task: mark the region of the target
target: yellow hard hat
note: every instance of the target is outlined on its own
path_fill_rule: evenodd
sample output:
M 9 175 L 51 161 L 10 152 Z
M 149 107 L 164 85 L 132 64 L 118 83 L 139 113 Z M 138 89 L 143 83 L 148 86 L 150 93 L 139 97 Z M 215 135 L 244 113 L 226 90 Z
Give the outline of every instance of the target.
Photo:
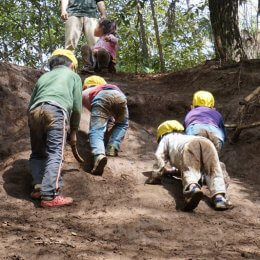
M 84 80 L 83 89 L 83 90 L 91 86 L 94 86 L 107 84 L 108 83 L 104 80 L 105 79 L 99 76 L 94 76 L 96 75 L 88 77 Z
M 53 50 L 52 57 L 54 56 L 61 55 L 65 56 L 72 61 L 73 64 L 75 69 L 77 69 L 78 65 L 78 62 L 75 56 L 72 51 L 64 49 L 56 49 L 54 52 Z
M 198 91 L 194 93 L 193 98 L 192 104 L 194 107 L 197 106 L 203 106 L 211 108 L 213 108 L 215 104 L 215 101 L 213 96 L 210 92 L 206 91 Z
M 158 141 L 160 137 L 167 133 L 174 132 L 172 131 L 183 132 L 184 130 L 184 129 L 183 125 L 176 120 L 168 120 L 159 125 L 158 129 L 157 130 L 157 141 Z

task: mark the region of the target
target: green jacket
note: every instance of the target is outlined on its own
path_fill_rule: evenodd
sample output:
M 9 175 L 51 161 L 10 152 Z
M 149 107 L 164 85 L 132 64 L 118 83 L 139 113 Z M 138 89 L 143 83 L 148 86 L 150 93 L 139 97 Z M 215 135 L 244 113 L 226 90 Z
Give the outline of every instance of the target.
M 29 111 L 33 109 L 37 104 L 44 102 L 52 102 L 60 107 L 64 109 L 70 119 L 70 126 L 72 130 L 77 130 L 79 126 L 82 109 L 82 82 L 80 77 L 74 72 L 66 66 L 56 66 L 52 71 L 48 72 L 41 76 L 37 82 L 32 94 L 28 109 Z
M 69 0 L 67 11 L 70 16 L 84 17 L 88 17 L 95 18 L 97 15 L 97 2 L 104 1 L 102 0 Z

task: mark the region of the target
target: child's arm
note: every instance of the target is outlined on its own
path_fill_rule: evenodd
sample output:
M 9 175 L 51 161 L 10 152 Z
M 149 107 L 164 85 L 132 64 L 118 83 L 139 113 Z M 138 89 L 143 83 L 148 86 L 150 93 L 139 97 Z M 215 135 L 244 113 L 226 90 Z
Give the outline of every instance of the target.
M 30 108 L 33 104 L 34 98 L 37 91 L 37 82 L 36 85 L 33 90 L 33 93 L 32 93 L 30 101 L 28 106 L 28 110 L 27 110 L 29 113 Z
M 68 15 L 67 10 L 69 0 L 61 0 L 61 16 L 62 20 L 66 20 L 68 19 Z
M 118 43 L 118 38 L 112 34 L 107 35 L 105 36 L 105 40 L 113 43 L 116 44 Z
M 164 169 L 168 161 L 168 140 L 167 138 L 163 138 L 160 142 L 157 149 L 155 154 L 157 161 L 158 170 L 156 171 L 163 172 Z
M 106 11 L 105 4 L 103 0 L 96 0 L 97 5 L 99 12 L 101 16 L 100 18 L 103 19 L 107 18 L 106 17 Z
M 81 116 L 82 108 L 82 83 L 80 78 L 77 74 L 77 76 L 75 79 L 75 84 L 73 90 L 73 109 L 70 121 L 70 124 L 71 130 L 78 130 Z
M 155 155 L 157 160 L 153 167 L 153 171 L 151 175 L 146 181 L 145 183 L 148 184 L 157 184 L 161 183 L 161 177 L 164 173 L 166 164 L 167 164 L 168 158 L 168 140 L 167 138 L 163 138 L 160 142 L 157 148 Z

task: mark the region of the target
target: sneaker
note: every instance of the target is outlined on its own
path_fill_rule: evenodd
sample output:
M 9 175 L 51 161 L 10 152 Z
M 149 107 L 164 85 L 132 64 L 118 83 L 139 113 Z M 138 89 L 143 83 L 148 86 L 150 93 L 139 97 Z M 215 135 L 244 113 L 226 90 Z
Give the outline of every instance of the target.
M 108 145 L 106 149 L 106 155 L 109 156 L 114 156 L 112 157 L 118 156 L 118 150 L 114 147 L 112 145 Z
M 185 195 L 185 202 L 184 211 L 191 211 L 197 207 L 199 203 L 203 196 L 203 193 L 200 188 L 196 185 L 189 190 L 190 191 L 185 192 L 184 197 Z
M 42 199 L 41 204 L 41 206 L 45 208 L 50 207 L 58 207 L 70 205 L 73 203 L 73 199 L 70 197 L 64 197 L 59 195 L 54 198 L 55 199 L 50 200 L 46 200 Z
M 41 199 L 41 184 L 35 184 L 33 190 L 30 195 L 32 199 Z
M 103 174 L 104 168 L 105 167 L 107 163 L 107 159 L 105 155 L 101 154 L 100 154 L 96 156 L 95 155 L 94 162 L 94 166 L 91 172 L 91 173 L 95 175 L 99 175 L 101 176 Z
M 231 202 L 226 199 L 223 195 L 218 194 L 218 195 L 215 196 L 213 200 L 214 209 L 217 210 L 222 211 L 220 210 L 225 210 L 233 208 L 233 206 Z

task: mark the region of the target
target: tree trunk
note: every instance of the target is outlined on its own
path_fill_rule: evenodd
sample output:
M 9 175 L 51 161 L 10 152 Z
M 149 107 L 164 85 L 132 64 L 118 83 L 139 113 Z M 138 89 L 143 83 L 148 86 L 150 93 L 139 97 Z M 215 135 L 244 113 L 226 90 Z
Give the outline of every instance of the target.
M 240 35 L 238 25 L 238 0 L 209 0 L 210 17 L 211 23 L 214 39 L 215 46 L 216 58 L 222 61 L 227 62 L 234 61 L 238 62 L 242 59 L 247 57 L 243 49 L 242 41 Z
M 258 0 L 258 6 L 257 17 L 256 21 L 257 19 L 257 31 L 258 33 L 259 23 L 260 9 L 260 0 Z
M 141 45 L 143 56 L 143 65 L 147 67 L 149 66 L 149 56 L 147 43 L 145 30 L 143 16 L 140 9 L 141 9 L 140 3 L 139 0 L 137 0 L 137 10 L 138 20 L 140 27 L 140 33 Z
M 190 0 L 186 0 L 187 8 L 188 12 L 190 8 Z
M 167 11 L 167 15 L 166 20 L 167 18 L 167 23 L 168 31 L 171 37 L 173 37 L 172 32 L 175 26 L 176 12 L 176 2 L 179 0 L 172 0 Z
M 156 36 L 156 40 L 159 53 L 160 63 L 160 70 L 163 72 L 165 72 L 165 63 L 163 55 L 162 46 L 160 41 L 160 37 L 159 32 L 158 25 L 155 13 L 154 2 L 154 0 L 150 0 L 152 15 L 154 23 L 154 27 Z

